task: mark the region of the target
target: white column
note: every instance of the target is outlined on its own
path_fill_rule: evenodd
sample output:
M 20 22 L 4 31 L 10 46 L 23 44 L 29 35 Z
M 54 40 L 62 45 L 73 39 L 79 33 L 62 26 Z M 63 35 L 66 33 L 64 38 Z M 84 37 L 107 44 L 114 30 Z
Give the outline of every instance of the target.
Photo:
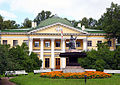
M 66 58 L 62 57 L 61 60 L 61 68 L 65 68 L 66 64 Z M 62 42 L 62 52 L 65 52 L 65 39 L 63 39 Z
M 83 50 L 86 51 L 87 51 L 87 38 L 83 39 Z
M 51 68 L 54 69 L 55 67 L 55 63 L 54 50 L 54 39 L 51 39 Z
M 33 47 L 33 39 L 31 37 L 29 40 L 29 56 L 31 54 Z
M 44 44 L 43 39 L 40 39 L 41 43 L 40 46 L 41 44 L 40 49 L 41 47 L 40 52 L 40 58 L 42 61 L 42 67 L 40 68 L 43 68 L 43 55 L 44 51 L 43 50 Z

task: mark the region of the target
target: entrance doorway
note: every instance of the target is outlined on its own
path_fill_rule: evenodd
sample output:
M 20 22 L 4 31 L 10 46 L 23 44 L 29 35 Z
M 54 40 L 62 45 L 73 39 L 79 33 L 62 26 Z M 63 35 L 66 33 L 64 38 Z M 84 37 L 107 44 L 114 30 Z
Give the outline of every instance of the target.
M 55 61 L 56 59 L 56 69 L 60 69 L 60 58 L 56 58 Z

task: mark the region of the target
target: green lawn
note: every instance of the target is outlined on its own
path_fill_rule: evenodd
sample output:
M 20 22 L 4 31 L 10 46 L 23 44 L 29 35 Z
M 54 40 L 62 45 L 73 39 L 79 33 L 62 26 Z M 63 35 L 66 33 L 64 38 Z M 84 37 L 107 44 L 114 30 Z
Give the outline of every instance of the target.
M 19 76 L 10 80 L 10 81 L 14 82 L 18 85 L 85 85 L 84 81 L 84 79 L 53 79 L 45 78 L 41 78 L 39 74 L 34 75 L 32 72 L 31 74 L 27 75 Z M 86 85 L 120 85 L 120 75 L 113 75 L 112 78 L 104 79 L 89 79 L 87 80 L 87 84 Z

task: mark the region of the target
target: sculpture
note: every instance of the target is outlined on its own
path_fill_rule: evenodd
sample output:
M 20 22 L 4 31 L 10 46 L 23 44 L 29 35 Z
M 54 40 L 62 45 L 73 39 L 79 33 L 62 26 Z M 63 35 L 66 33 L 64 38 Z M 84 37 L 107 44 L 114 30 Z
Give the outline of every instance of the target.
M 75 49 L 75 42 L 77 37 L 74 38 L 72 34 L 70 40 L 69 45 L 69 49 Z

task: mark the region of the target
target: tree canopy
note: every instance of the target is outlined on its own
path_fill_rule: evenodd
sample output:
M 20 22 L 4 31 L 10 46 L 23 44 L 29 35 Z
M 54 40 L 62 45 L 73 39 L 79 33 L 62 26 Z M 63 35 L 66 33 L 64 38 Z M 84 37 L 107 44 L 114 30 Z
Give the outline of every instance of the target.
M 45 11 L 43 10 L 39 13 L 38 14 L 34 20 L 36 23 L 37 21 L 37 25 L 42 21 L 51 17 L 55 15 L 51 15 L 53 14 L 49 11 Z
M 32 20 L 29 20 L 29 18 L 26 18 L 22 24 L 21 28 L 30 28 L 32 24 Z
M 116 4 L 115 5 L 112 1 L 110 8 L 107 8 L 106 11 L 101 17 L 98 21 L 98 28 L 104 30 L 107 34 L 108 32 L 108 36 L 106 37 L 111 38 L 118 38 L 120 35 L 120 5 Z

